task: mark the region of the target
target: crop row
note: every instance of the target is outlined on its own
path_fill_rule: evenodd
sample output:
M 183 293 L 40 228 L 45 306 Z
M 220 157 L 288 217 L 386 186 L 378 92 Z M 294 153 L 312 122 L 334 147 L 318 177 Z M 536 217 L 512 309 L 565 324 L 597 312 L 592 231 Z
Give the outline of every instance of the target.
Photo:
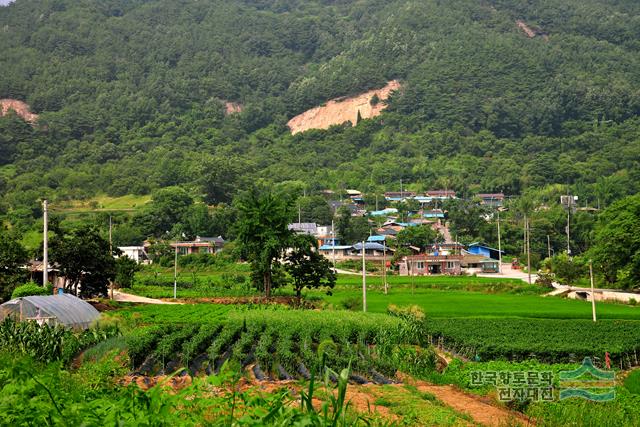
M 339 368 L 350 366 L 358 379 L 382 378 L 381 374 L 392 375 L 401 367 L 402 360 L 397 360 L 397 347 L 417 344 L 418 340 L 407 333 L 407 324 L 403 320 L 383 315 L 366 315 L 348 312 L 324 312 L 289 310 L 255 310 L 243 312 L 231 312 L 226 320 L 217 323 L 157 325 L 139 329 L 128 337 L 130 358 L 136 370 L 143 373 L 156 373 L 173 371 L 183 366 L 193 373 L 209 373 L 217 371 L 224 362 L 229 361 L 244 367 L 251 366 L 256 376 L 284 379 L 309 378 L 310 372 L 318 367 L 319 358 L 324 357 L 327 365 Z M 433 362 L 433 354 L 425 350 L 424 354 L 428 364 Z
M 485 360 L 519 360 L 534 359 L 548 363 L 558 363 L 579 361 L 586 357 L 604 358 L 607 351 L 615 363 L 625 365 L 638 365 L 637 357 L 640 350 L 640 321 L 624 320 L 600 320 L 595 323 L 589 320 L 493 318 L 433 318 L 426 321 L 425 331 L 431 341 L 470 358 Z

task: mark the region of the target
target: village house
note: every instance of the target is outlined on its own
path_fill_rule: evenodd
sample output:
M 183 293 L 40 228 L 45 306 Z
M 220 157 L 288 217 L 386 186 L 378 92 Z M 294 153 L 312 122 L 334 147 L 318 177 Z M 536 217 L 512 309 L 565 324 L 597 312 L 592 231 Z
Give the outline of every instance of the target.
M 408 198 L 414 198 L 416 195 L 416 193 L 412 191 L 393 191 L 391 192 L 386 192 L 385 191 L 384 196 L 387 201 L 394 202 L 398 202 L 406 200 Z
M 399 274 L 402 276 L 418 276 L 442 274 L 453 275 L 460 275 L 462 271 L 461 268 L 462 255 L 421 254 L 403 257 L 399 264 Z
M 370 217 L 371 216 L 386 216 L 395 215 L 398 213 L 398 209 L 394 208 L 385 208 L 385 209 L 374 211 L 369 212 Z
M 318 236 L 318 227 L 316 223 L 292 223 L 288 225 L 288 229 L 295 232 L 297 234 L 305 234 L 314 236 Z
M 499 261 L 486 257 L 482 255 L 476 255 L 467 253 L 463 253 L 462 262 L 462 267 L 467 274 L 484 273 L 499 273 Z
M 497 251 L 499 249 L 492 248 L 485 244 L 480 242 L 475 242 L 468 245 L 467 252 L 474 255 L 481 255 L 487 258 L 498 260 L 500 257 L 500 252 L 504 253 L 504 251 Z
M 30 280 L 41 285 L 43 282 L 44 270 L 43 261 L 37 260 L 31 260 L 26 267 L 29 271 Z M 58 268 L 58 266 L 50 264 L 47 270 L 48 274 L 48 279 L 49 283 L 53 284 L 54 290 L 57 288 L 63 288 L 66 278 L 62 276 Z
M 455 199 L 456 197 L 456 192 L 452 190 L 430 190 L 425 193 L 426 198 L 427 197 L 433 199 L 445 200 L 446 199 Z
M 169 244 L 173 248 L 177 248 L 179 255 L 202 254 L 215 254 L 221 251 L 226 241 L 221 237 L 199 237 L 198 235 L 194 241 L 173 242 Z
M 477 198 L 479 198 L 482 205 L 484 205 L 495 208 L 503 206 L 504 201 L 505 197 L 503 193 L 480 193 L 482 194 L 477 194 Z
M 320 246 L 318 250 L 320 254 L 331 260 L 334 259 L 338 261 L 353 259 L 361 259 L 363 246 L 361 242 L 354 245 L 338 245 L 334 246 L 329 244 L 327 245 Z M 389 257 L 392 256 L 393 249 L 387 246 L 377 242 L 368 242 L 370 241 L 364 243 L 365 259 L 368 260 L 382 260 L 385 255 Z
M 148 255 L 144 246 L 123 246 L 117 248 L 122 252 L 121 256 L 125 256 L 139 264 L 143 263 L 145 264 L 150 262 Z
M 423 218 L 439 220 L 445 219 L 445 213 L 443 210 L 439 209 L 433 209 L 429 210 L 425 210 L 421 213 Z

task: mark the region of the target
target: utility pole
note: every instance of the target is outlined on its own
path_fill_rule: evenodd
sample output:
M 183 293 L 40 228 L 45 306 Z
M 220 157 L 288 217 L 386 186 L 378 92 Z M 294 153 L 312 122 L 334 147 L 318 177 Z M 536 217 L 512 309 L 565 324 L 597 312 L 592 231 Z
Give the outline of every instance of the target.
M 383 240 L 383 278 L 384 294 L 387 295 L 388 293 L 388 288 L 386 276 L 386 240 L 387 239 Z
M 112 217 L 113 216 L 109 215 L 109 240 L 110 256 L 113 256 L 112 243 Z M 114 288 L 113 290 L 114 285 L 112 281 L 110 280 L 109 279 L 110 291 L 110 299 L 113 300 L 114 298 Z
M 500 222 L 500 211 L 501 210 L 497 209 L 497 228 L 498 238 L 499 264 L 498 273 L 502 275 L 502 258 L 501 243 Z
M 362 241 L 362 281 L 363 303 L 363 312 L 367 312 L 366 290 L 366 272 L 365 251 L 365 243 L 366 242 Z
M 175 252 L 174 259 L 174 294 L 173 298 L 177 300 L 177 267 L 178 253 L 178 249 L 177 240 L 176 242 Z
M 112 246 L 112 217 L 110 214 L 109 219 L 109 241 L 110 253 L 113 253 Z
M 548 258 L 551 258 L 551 253 L 550 236 L 548 235 L 547 234 L 548 251 Z
M 336 236 L 335 238 L 334 220 L 332 220 L 331 226 L 332 246 L 332 257 L 333 265 L 334 271 L 336 267 L 335 250 L 335 244 Z
M 532 283 L 531 278 L 531 267 L 530 246 L 530 228 L 528 218 L 526 221 L 526 227 L 527 233 L 526 231 L 527 255 L 527 259 L 528 279 L 528 283 L 531 284 Z
M 413 268 L 414 269 L 413 263 L 410 259 L 410 274 L 411 282 L 412 296 L 414 293 L 415 287 L 414 280 Z
M 592 309 L 592 313 L 593 321 L 596 322 L 596 314 L 595 299 L 594 284 L 594 280 L 592 264 L 592 260 L 589 260 L 590 281 L 591 283 L 591 295 Z
M 568 206 L 567 215 L 567 225 L 566 229 L 567 241 L 567 253 L 570 257 L 571 253 L 570 244 L 570 217 L 571 205 Z
M 44 224 L 43 229 L 43 287 L 47 287 L 49 281 L 48 278 L 48 201 L 45 199 L 43 202 L 43 220 Z
M 527 238 L 527 225 L 526 227 L 527 221 L 527 216 L 525 213 L 524 217 L 524 221 L 523 228 L 524 228 L 523 233 L 523 252 L 526 256 L 527 248 L 527 244 L 526 246 Z

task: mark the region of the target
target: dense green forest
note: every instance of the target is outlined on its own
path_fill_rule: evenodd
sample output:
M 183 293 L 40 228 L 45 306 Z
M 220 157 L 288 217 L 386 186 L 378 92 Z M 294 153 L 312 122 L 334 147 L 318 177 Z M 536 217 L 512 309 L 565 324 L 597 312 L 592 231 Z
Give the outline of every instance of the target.
M 557 196 L 566 192 L 580 195 L 580 204 L 604 207 L 639 190 L 640 176 L 640 3 L 632 0 L 449 0 L 392 1 L 264 0 L 190 1 L 185 0 L 21 0 L 0 9 L 0 97 L 26 101 L 40 118 L 34 127 L 11 113 L 0 119 L 0 213 L 5 223 L 26 232 L 41 215 L 39 200 L 46 197 L 56 203 L 102 195 L 149 194 L 165 187 L 180 187 L 194 200 L 220 206 L 213 212 L 180 197 L 191 221 L 191 233 L 223 233 L 234 220 L 228 207 L 237 193 L 256 181 L 268 184 L 290 182 L 292 188 L 311 194 L 321 189 L 357 188 L 370 194 L 397 189 L 401 179 L 409 189 L 452 188 L 462 196 L 498 191 L 511 195 L 533 194 L 542 203 L 557 203 Z M 390 79 L 399 79 L 403 87 L 390 98 L 385 114 L 356 124 L 290 135 L 285 123 L 290 117 L 328 100 L 384 85 Z M 156 214 L 151 206 L 124 227 L 122 242 L 168 231 L 172 225 L 143 223 Z M 561 246 L 564 213 L 560 209 L 548 228 Z M 578 245 L 586 248 L 593 218 L 587 218 Z M 225 114 L 225 102 L 242 104 L 242 113 Z M 539 34 L 529 38 L 516 23 L 524 21 Z M 468 236 L 493 240 L 489 233 L 467 229 Z M 540 230 L 540 253 L 544 253 L 546 227 Z M 519 240 L 514 224 L 513 251 Z

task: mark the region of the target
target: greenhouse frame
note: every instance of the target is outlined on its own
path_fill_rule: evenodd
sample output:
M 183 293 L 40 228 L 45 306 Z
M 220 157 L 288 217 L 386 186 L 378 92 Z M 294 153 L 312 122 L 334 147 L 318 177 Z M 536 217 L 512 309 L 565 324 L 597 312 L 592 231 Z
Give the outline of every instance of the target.
M 87 329 L 101 315 L 92 305 L 81 299 L 69 294 L 60 294 L 62 295 L 40 296 L 30 296 L 13 299 L 0 305 L 0 320 L 4 320 L 7 317 L 12 317 L 19 321 L 28 320 L 34 320 L 41 324 L 61 325 L 75 329 Z

